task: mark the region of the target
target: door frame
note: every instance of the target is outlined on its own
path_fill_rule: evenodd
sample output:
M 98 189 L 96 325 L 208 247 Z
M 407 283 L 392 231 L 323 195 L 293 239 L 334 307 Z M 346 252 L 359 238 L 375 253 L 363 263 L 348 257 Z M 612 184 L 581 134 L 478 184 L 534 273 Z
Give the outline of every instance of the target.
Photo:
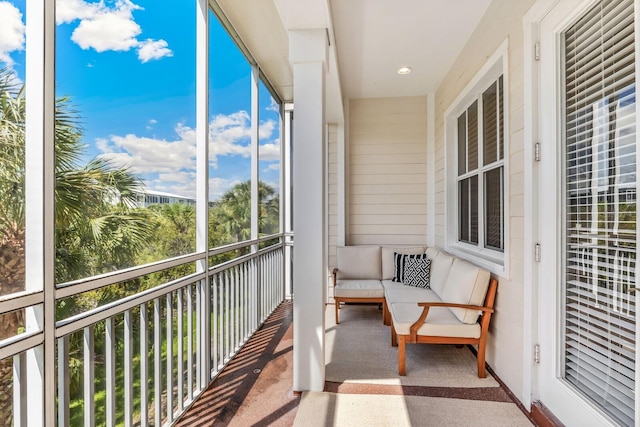
M 557 377 L 560 368 L 558 324 L 562 319 L 559 306 L 561 293 L 557 285 L 561 268 L 558 263 L 561 246 L 557 213 L 562 206 L 559 193 L 549 203 L 549 193 L 543 190 L 562 178 L 559 166 L 559 149 L 553 141 L 553 133 L 558 131 L 557 119 L 557 103 L 560 85 L 558 67 L 560 34 L 598 0 L 538 0 L 524 17 L 524 84 L 525 105 L 524 114 L 525 174 L 525 202 L 525 248 L 531 249 L 531 256 L 525 258 L 524 344 L 529 346 L 524 352 L 523 394 L 525 406 L 530 406 L 532 402 L 539 401 L 567 425 L 614 425 L 609 417 L 580 395 L 562 379 Z M 542 22 L 552 12 L 561 14 L 562 18 L 550 33 L 542 34 Z M 548 72 L 553 73 L 552 90 L 553 105 L 547 105 L 543 99 L 543 90 L 549 91 Z M 635 0 L 636 43 L 640 40 L 638 16 L 639 0 Z M 553 70 L 542 70 L 542 59 L 551 55 Z M 539 49 L 542 37 L 548 42 L 550 37 L 554 49 Z M 640 55 L 636 55 L 636 73 L 640 73 Z M 636 399 L 636 421 L 640 415 L 640 401 Z M 536 244 L 540 244 L 540 263 L 536 259 Z M 544 269 L 552 265 L 551 282 Z M 636 388 L 639 383 L 640 369 L 636 369 Z M 536 151 L 540 153 L 541 161 L 536 161 Z M 550 203 L 553 209 L 544 210 Z M 635 323 L 638 332 L 640 322 Z M 535 148 L 539 141 L 539 151 Z M 640 130 L 640 119 L 637 124 Z

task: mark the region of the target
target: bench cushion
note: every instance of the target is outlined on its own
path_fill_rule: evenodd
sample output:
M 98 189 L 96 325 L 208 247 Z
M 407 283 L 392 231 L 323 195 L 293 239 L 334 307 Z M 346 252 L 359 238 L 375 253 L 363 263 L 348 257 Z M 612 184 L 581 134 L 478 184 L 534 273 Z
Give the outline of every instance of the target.
M 487 292 L 490 278 L 490 273 L 466 261 L 456 258 L 453 263 L 447 277 L 442 296 L 443 301 L 454 303 L 482 306 Z M 476 310 L 471 310 L 455 308 L 452 311 L 459 320 L 467 324 L 476 324 L 480 312 Z
M 380 246 L 347 246 L 345 247 L 337 247 L 336 250 L 338 268 L 337 279 L 373 279 L 380 280 L 381 276 L 381 250 Z
M 382 280 L 391 280 L 394 276 L 395 269 L 394 258 L 394 253 L 407 254 L 417 255 L 418 254 L 423 254 L 425 251 L 425 247 L 421 246 L 411 247 L 388 247 L 382 246 Z
M 427 336 L 459 337 L 468 338 L 479 338 L 481 333 L 480 323 L 470 324 L 461 323 L 452 312 L 449 308 L 439 307 L 432 307 L 429 311 L 426 321 L 418 330 L 418 335 Z M 394 303 L 388 305 L 393 321 L 393 326 L 397 334 L 402 335 L 409 335 L 411 326 L 421 315 L 423 308 L 414 303 Z
M 448 274 L 454 259 L 454 257 L 442 251 L 438 251 L 436 256 L 432 258 L 430 270 L 430 286 L 438 295 L 442 297 Z M 429 252 L 427 252 L 427 256 L 429 256 Z M 447 299 L 441 298 L 445 300 Z
M 442 300 L 430 289 L 418 288 L 404 285 L 400 285 L 403 287 L 385 288 L 385 297 L 388 304 L 399 303 L 412 303 L 416 304 L 419 302 L 439 302 Z M 418 318 L 417 316 L 414 321 Z
M 384 288 L 379 280 L 349 280 L 344 279 L 338 280 L 334 290 L 334 297 L 343 298 L 384 298 Z

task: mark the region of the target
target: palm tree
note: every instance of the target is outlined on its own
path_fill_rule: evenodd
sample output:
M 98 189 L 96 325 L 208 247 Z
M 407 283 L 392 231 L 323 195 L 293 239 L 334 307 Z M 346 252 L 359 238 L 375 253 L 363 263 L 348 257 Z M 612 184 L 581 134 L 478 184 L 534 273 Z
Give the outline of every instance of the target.
M 209 227 L 210 226 L 211 246 L 216 246 L 248 240 L 251 238 L 251 180 L 236 185 L 221 196 L 219 200 L 214 202 L 214 206 L 210 211 Z M 262 181 L 258 182 L 258 203 L 259 207 L 258 218 L 258 223 L 260 234 L 269 234 L 277 232 L 279 200 L 274 188 Z
M 77 112 L 72 109 L 69 98 L 58 98 L 55 107 L 55 209 L 56 277 L 57 283 L 89 276 L 131 264 L 136 251 L 143 247 L 153 230 L 153 221 L 145 210 L 135 208 L 136 197 L 142 186 L 142 182 L 129 171 L 97 158 L 82 165 L 83 152 L 82 135 Z M 13 73 L 6 69 L 0 69 L 0 295 L 24 290 L 25 272 L 24 244 L 25 230 L 25 85 L 15 80 Z M 5 318 L 0 331 L 0 339 L 15 332 L 15 325 L 9 326 Z

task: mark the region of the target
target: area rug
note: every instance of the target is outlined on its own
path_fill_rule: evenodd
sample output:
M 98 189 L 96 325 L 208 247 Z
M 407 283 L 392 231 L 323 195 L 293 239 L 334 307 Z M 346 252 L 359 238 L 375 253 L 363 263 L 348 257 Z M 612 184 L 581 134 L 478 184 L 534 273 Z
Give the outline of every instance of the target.
M 340 325 L 335 325 L 334 305 L 328 305 L 326 313 L 325 380 L 333 382 L 434 387 L 499 387 L 498 382 L 487 373 L 487 378 L 482 379 L 477 377 L 477 358 L 467 347 L 458 348 L 452 345 L 408 344 L 406 348 L 406 356 L 407 376 L 398 376 L 397 347 L 392 347 L 390 327 L 382 325 L 382 314 L 377 305 L 346 305 L 340 311 Z
M 350 394 L 343 394 L 312 392 L 304 392 L 299 405 L 294 425 L 298 427 L 353 426 L 375 427 L 380 426 L 466 426 L 483 427 L 506 426 L 515 427 L 532 425 L 522 412 L 512 403 L 479 401 L 430 397 Z

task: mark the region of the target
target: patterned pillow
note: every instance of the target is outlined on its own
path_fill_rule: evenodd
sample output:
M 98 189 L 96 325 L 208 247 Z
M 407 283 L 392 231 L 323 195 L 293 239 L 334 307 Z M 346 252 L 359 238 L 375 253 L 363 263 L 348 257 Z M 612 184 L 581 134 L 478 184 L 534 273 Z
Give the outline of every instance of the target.
M 392 281 L 397 282 L 404 283 L 404 277 L 405 259 L 427 259 L 426 254 L 405 254 L 394 252 L 394 276 Z
M 406 258 L 404 265 L 404 284 L 407 285 L 426 289 L 430 289 L 430 273 L 431 259 L 425 258 Z

